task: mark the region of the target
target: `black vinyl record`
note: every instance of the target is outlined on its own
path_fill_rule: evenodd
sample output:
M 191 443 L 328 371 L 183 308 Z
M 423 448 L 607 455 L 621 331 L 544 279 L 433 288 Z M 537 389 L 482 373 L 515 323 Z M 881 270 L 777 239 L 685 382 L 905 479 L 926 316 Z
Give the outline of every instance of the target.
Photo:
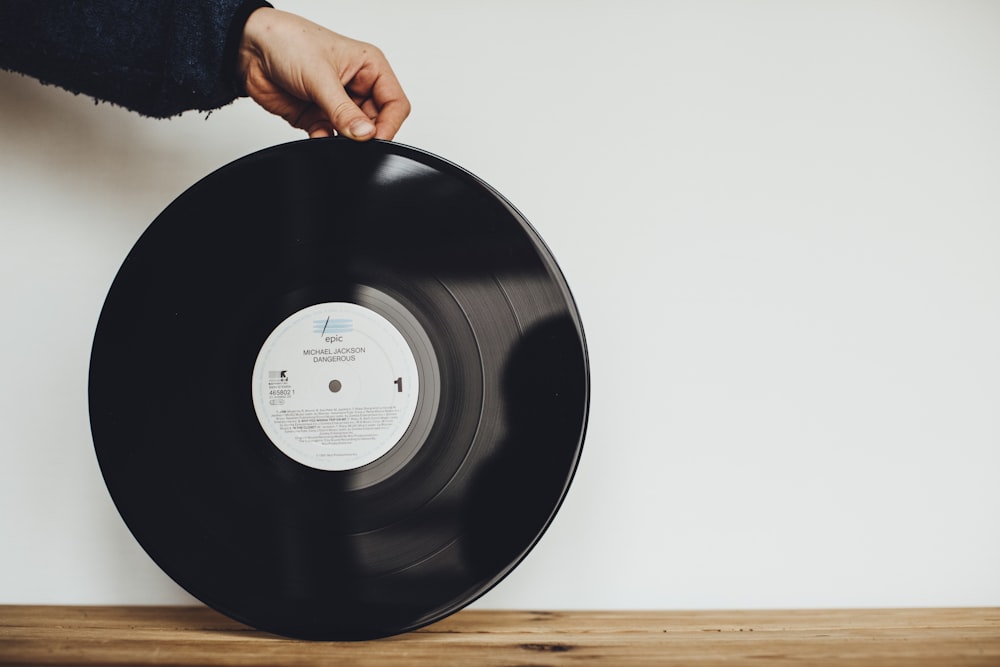
M 522 560 L 552 521 L 568 489 L 581 452 L 589 406 L 589 370 L 583 331 L 567 283 L 536 231 L 502 196 L 468 172 L 431 154 L 393 143 L 324 139 L 293 142 L 246 156 L 205 177 L 171 203 L 136 242 L 109 290 L 97 327 L 90 366 L 90 416 L 96 452 L 110 495 L 135 538 L 165 573 L 202 602 L 246 624 L 278 634 L 309 639 L 360 640 L 410 631 L 458 611 L 494 586 Z

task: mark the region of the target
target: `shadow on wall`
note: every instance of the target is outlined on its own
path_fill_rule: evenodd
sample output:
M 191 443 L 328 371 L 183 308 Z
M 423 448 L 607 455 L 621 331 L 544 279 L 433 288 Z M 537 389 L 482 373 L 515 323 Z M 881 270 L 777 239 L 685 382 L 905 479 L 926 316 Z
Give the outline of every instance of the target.
M 204 114 L 166 121 L 146 118 L 115 105 L 72 93 L 16 73 L 0 71 L 0 143 L 4 152 L 0 170 L 14 176 L 21 175 L 22 182 L 39 192 L 81 193 L 88 199 L 111 202 L 115 208 L 148 210 L 151 201 L 154 208 L 166 205 L 174 197 L 224 160 L 205 150 L 205 142 L 188 133 L 189 122 L 205 123 Z
M 0 229 L 3 235 L 0 272 L 5 316 L 13 324 L 4 341 L 12 341 L 33 377 L 0 412 L 20 444 L 37 452 L 14 461 L 25 478 L 51 480 L 45 484 L 23 483 L 21 506 L 32 509 L 28 520 L 43 524 L 28 542 L 43 551 L 58 551 L 72 544 L 73 535 L 88 537 L 66 569 L 77 574 L 52 576 L 50 580 L 66 583 L 69 576 L 85 582 L 56 591 L 40 580 L 19 589 L 26 600 L 64 602 L 82 598 L 98 602 L 191 601 L 142 552 L 116 514 L 96 468 L 87 420 L 83 417 L 91 324 L 96 321 L 106 288 L 133 240 L 174 197 L 228 157 L 218 154 L 233 147 L 203 140 L 208 131 L 204 113 L 162 122 L 10 72 L 0 71 Z M 22 333 L 26 323 L 51 310 L 74 324 L 73 342 Z M 65 418 L 27 426 L 20 425 L 55 400 L 65 408 Z M 58 522 L 69 516 L 76 525 L 71 531 L 59 530 Z M 64 501 L 73 504 L 72 512 L 52 509 Z M 38 339 L 51 341 L 51 349 L 43 350 Z M 19 421 L 11 410 L 30 415 Z M 27 578 L 40 576 L 30 569 Z
M 77 156 L 87 163 L 92 156 L 125 149 L 134 144 L 139 134 L 128 111 L 107 103 L 99 103 L 85 95 L 76 95 L 57 87 L 43 84 L 32 78 L 12 72 L 0 72 L 0 137 L 8 155 L 16 150 L 18 157 L 25 160 L 44 159 L 51 156 Z

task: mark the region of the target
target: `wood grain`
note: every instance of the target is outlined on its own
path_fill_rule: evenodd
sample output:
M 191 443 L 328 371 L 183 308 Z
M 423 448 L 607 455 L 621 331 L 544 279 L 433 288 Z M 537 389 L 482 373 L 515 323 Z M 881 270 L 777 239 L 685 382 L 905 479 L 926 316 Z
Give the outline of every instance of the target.
M 269 665 L 306 666 L 334 664 L 359 666 L 396 664 L 415 665 L 692 665 L 700 667 L 741 664 L 821 665 L 1000 666 L 1000 608 L 942 609 L 654 612 L 502 611 L 467 610 L 421 630 L 405 635 L 367 642 L 309 642 L 283 638 L 256 631 L 202 607 L 0 606 L 0 665 Z

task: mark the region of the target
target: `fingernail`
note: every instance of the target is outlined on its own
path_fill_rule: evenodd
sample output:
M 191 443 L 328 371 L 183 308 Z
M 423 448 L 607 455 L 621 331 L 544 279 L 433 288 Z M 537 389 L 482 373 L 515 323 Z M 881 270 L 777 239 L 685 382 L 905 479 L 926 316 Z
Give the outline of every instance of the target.
M 375 128 L 374 124 L 367 120 L 360 119 L 355 121 L 350 125 L 349 129 L 353 137 L 363 137 L 371 134 L 375 132 Z

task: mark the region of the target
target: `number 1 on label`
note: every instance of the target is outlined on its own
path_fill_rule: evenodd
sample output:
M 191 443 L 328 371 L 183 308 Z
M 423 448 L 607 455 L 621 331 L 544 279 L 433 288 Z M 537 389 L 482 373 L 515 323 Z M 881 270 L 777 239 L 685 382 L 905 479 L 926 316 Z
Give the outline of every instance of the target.
M 395 380 L 394 379 L 394 384 L 396 384 L 397 388 L 397 392 L 400 393 L 403 391 L 403 384 L 402 377 L 400 377 Z

